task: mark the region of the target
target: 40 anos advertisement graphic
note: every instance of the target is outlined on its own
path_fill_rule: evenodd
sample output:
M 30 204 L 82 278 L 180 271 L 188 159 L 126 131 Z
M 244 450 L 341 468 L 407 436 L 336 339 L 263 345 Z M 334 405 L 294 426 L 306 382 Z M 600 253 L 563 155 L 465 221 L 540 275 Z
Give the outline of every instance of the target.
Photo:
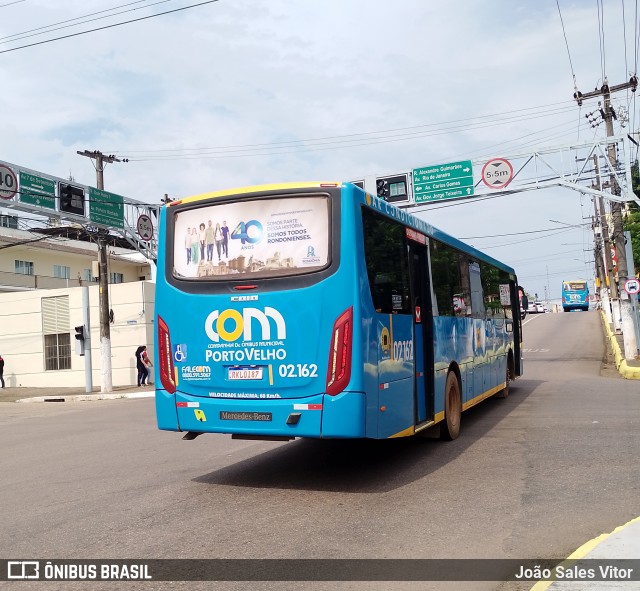
M 174 274 L 179 277 L 198 278 L 209 278 L 239 274 L 259 274 L 264 277 L 326 266 L 329 259 L 329 203 L 325 197 L 306 197 L 301 198 L 250 200 L 199 207 L 177 213 L 175 218 L 174 235 Z

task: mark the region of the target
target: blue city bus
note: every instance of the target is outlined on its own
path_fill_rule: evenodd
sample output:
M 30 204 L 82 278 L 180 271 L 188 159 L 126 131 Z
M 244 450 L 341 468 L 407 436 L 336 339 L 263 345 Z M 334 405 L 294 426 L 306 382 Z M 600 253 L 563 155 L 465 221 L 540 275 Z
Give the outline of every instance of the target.
M 160 213 L 155 312 L 156 334 L 156 412 L 159 429 L 186 433 L 183 439 L 192 439 L 203 433 L 225 433 L 239 439 L 286 440 L 296 438 L 386 438 L 410 436 L 439 423 L 442 439 L 458 437 L 462 412 L 490 396 L 507 397 L 510 382 L 522 373 L 521 328 L 517 280 L 514 270 L 351 183 L 306 183 L 258 186 L 199 195 L 168 203 Z
M 566 312 L 576 310 L 588 311 L 589 307 L 589 293 L 587 280 L 575 280 L 573 281 L 563 281 L 562 286 L 562 301 L 563 311 Z

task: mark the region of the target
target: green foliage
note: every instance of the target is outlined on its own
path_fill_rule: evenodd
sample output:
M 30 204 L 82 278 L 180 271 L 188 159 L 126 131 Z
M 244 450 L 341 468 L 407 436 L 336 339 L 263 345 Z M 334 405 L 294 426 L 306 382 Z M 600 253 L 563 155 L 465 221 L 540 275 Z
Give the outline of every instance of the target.
M 640 271 L 640 209 L 637 204 L 631 202 L 629 213 L 623 220 L 623 229 L 630 232 L 633 251 L 634 264 L 637 275 Z M 636 196 L 640 196 L 640 168 L 637 160 L 632 167 L 632 188 Z

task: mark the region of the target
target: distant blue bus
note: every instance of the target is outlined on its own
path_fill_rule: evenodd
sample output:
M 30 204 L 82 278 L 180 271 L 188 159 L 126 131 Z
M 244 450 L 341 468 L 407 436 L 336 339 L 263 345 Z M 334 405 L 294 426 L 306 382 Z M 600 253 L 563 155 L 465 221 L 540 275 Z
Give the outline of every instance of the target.
M 491 396 L 508 396 L 510 382 L 522 373 L 521 329 L 517 280 L 514 270 L 350 183 L 304 183 L 261 186 L 204 194 L 172 202 L 161 209 L 155 310 L 157 379 L 156 412 L 159 429 L 186 432 L 185 440 L 206 433 L 226 433 L 241 439 L 346 438 L 385 438 L 410 436 L 439 423 L 443 439 L 457 438 L 463 411 Z
M 574 281 L 563 281 L 562 286 L 562 304 L 564 312 L 575 310 L 589 311 L 589 293 L 587 281 L 581 280 L 576 280 Z

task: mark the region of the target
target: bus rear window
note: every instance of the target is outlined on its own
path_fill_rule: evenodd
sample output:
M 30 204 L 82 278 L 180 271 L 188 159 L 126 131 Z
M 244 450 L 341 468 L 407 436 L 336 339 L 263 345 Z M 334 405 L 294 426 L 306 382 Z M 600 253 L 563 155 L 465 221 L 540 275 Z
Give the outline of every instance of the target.
M 565 282 L 564 285 L 564 290 L 567 291 L 583 291 L 587 289 L 587 285 L 586 282 Z
M 260 278 L 279 277 L 316 271 L 330 264 L 329 239 L 329 198 L 322 196 L 242 200 L 217 204 L 209 202 L 205 205 L 177 212 L 174 217 L 173 276 L 177 278 L 207 281 L 238 279 L 242 276 Z

